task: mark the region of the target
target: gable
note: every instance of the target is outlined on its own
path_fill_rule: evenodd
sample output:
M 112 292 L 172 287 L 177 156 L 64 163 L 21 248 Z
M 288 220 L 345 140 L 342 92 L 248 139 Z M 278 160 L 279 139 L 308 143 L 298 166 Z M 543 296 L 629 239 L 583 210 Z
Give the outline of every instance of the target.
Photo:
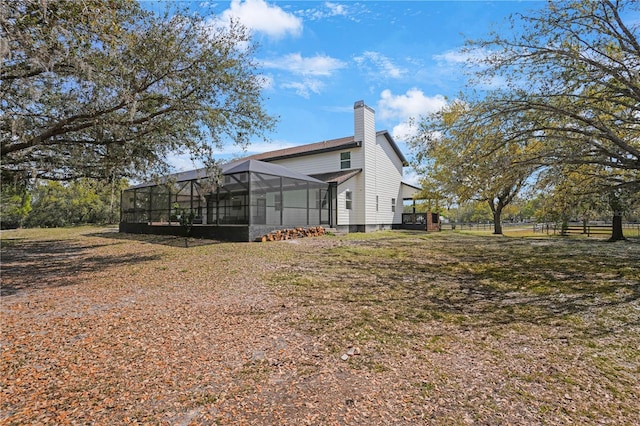
M 383 130 L 381 131 L 376 132 L 376 137 L 380 136 L 384 136 L 387 141 L 393 150 L 400 160 L 403 166 L 407 166 L 410 165 L 391 136 L 387 130 Z

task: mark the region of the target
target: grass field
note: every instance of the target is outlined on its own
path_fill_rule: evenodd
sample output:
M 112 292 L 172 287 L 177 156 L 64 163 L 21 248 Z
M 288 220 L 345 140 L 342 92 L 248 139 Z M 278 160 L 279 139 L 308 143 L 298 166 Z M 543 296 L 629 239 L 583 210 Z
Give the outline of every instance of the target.
M 507 236 L 461 232 L 424 233 L 395 231 L 322 237 L 274 243 L 223 243 L 194 239 L 186 249 L 181 238 L 125 235 L 97 227 L 59 230 L 2 231 L 2 335 L 0 423 L 5 424 L 442 424 L 639 424 L 640 414 L 640 240 L 609 243 L 597 238 L 557 237 L 506 230 Z

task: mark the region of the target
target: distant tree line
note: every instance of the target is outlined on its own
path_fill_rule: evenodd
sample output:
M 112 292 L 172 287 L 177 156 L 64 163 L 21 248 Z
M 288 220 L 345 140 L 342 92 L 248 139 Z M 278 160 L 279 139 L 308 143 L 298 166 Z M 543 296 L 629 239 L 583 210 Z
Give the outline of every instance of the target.
M 539 193 L 528 198 L 518 197 L 503 209 L 501 219 L 503 223 L 509 222 L 514 223 L 528 222 L 541 223 L 554 223 L 560 228 L 563 222 L 598 222 L 611 223 L 611 213 L 606 195 L 601 195 L 598 200 L 592 199 L 590 203 L 581 202 L 574 205 L 568 205 L 559 201 L 555 194 L 543 194 Z M 493 213 L 487 202 L 471 200 L 457 205 L 449 205 L 445 199 L 433 199 L 431 200 L 419 200 L 415 206 L 415 211 L 419 213 L 426 212 L 436 212 L 450 222 L 469 223 L 493 223 Z M 640 223 L 640 205 L 636 205 L 625 212 L 624 218 L 626 222 Z M 414 206 L 405 206 L 404 212 L 409 213 L 414 211 Z
M 1 195 L 0 225 L 3 229 L 23 227 L 61 227 L 85 224 L 111 224 L 119 222 L 120 200 L 120 191 L 127 186 L 127 181 L 123 179 L 110 185 L 93 179 L 81 178 L 70 182 L 44 181 L 34 184 L 28 190 L 22 185 L 3 184 Z

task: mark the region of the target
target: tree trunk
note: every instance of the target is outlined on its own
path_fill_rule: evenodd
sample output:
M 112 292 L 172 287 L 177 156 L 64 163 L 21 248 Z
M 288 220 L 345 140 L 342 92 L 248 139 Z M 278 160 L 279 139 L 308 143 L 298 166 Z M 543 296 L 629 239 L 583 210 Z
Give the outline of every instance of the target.
M 607 241 L 618 241 L 627 239 L 623 236 L 622 220 L 622 216 L 621 212 L 614 212 L 612 226 L 612 233 L 611 238 Z
M 560 235 L 563 236 L 567 236 L 568 234 L 568 217 L 564 215 L 562 217 L 561 226 L 561 230 Z
M 499 234 L 497 235 L 503 234 L 502 226 L 501 221 L 501 211 L 502 209 L 498 206 L 493 212 L 494 227 L 494 231 L 493 234 Z
M 115 216 L 114 208 L 115 204 L 115 181 L 112 179 L 110 191 L 110 204 L 109 209 L 108 220 L 109 224 L 116 223 Z
M 488 199 L 488 203 L 493 214 L 494 226 L 494 230 L 493 234 L 502 235 L 501 212 L 505 205 L 499 197 L 497 203 L 492 199 Z

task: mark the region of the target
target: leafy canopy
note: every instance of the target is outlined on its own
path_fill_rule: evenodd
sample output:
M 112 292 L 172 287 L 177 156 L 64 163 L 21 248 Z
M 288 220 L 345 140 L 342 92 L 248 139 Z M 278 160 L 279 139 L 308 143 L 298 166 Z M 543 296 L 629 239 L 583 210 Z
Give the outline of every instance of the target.
M 141 8 L 138 3 L 125 0 L 63 0 L 54 2 L 31 0 L 1 1 L 0 22 L 2 29 L 0 85 L 0 153 L 3 173 L 68 181 L 80 177 L 109 178 L 167 173 L 169 166 L 166 157 L 175 152 L 190 153 L 192 157 L 207 161 L 221 144 L 231 140 L 245 146 L 253 136 L 263 136 L 274 126 L 274 119 L 263 111 L 261 92 L 263 82 L 252 57 L 254 50 L 247 31 L 236 23 L 226 28 L 212 28 L 200 17 L 180 12 L 158 16 Z
M 525 15 L 512 15 L 511 31 L 495 32 L 488 39 L 469 42 L 469 48 L 493 53 L 487 56 L 477 81 L 503 81 L 501 95 L 493 100 L 496 108 L 503 115 L 520 116 L 520 130 L 514 127 L 514 134 L 529 134 L 543 143 L 537 155 L 528 160 L 537 164 L 562 167 L 567 164 L 597 166 L 601 171 L 599 185 L 604 188 L 627 188 L 640 191 L 640 2 L 603 0 L 599 1 L 549 1 L 546 7 Z

